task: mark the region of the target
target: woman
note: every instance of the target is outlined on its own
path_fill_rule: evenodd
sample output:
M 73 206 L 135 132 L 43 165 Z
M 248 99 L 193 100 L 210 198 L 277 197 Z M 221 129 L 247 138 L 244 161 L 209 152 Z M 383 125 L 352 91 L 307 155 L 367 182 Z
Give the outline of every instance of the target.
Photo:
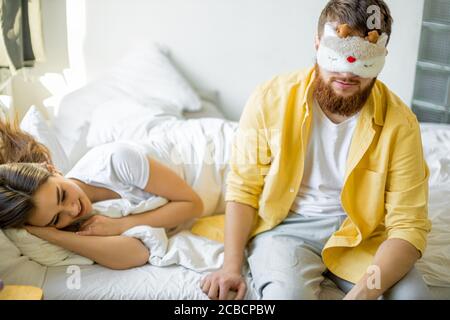
M 117 269 L 125 269 L 142 265 L 148 261 L 149 255 L 148 249 L 138 240 L 120 235 L 125 231 L 137 225 L 148 225 L 154 227 L 173 228 L 201 215 L 203 211 L 202 201 L 192 188 L 172 170 L 148 156 L 136 146 L 124 143 L 113 143 L 94 148 L 86 154 L 65 177 L 58 173 L 52 165 L 27 163 L 9 163 L 0 165 L 0 228 L 23 227 L 36 236 L 86 257 L 110 268 Z M 62 230 L 72 225 L 90 213 L 94 202 L 112 199 L 125 198 L 134 203 L 145 200 L 154 195 L 163 197 L 170 201 L 166 205 L 151 211 L 115 219 L 102 216 L 93 216 L 84 222 L 77 233 Z

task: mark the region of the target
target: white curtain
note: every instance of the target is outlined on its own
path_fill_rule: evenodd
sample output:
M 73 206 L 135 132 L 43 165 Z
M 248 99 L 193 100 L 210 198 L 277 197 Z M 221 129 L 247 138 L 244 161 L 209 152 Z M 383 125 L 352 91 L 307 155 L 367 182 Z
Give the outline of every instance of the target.
M 0 68 L 7 68 L 14 74 L 18 70 L 24 67 L 32 67 L 36 61 L 42 61 L 44 57 L 40 0 L 0 0 Z

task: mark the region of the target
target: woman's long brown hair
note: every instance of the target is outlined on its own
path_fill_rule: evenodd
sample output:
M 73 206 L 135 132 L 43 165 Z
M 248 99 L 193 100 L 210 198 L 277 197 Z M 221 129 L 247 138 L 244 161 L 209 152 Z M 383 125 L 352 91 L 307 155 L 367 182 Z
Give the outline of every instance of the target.
M 0 164 L 13 163 L 19 162 L 36 163 L 46 162 L 52 164 L 51 156 L 49 150 L 42 144 L 35 140 L 33 136 L 21 130 L 19 126 L 17 118 L 11 121 L 0 120 Z
M 43 184 L 52 175 L 38 163 L 44 163 L 52 164 L 50 152 L 47 147 L 40 143 L 31 135 L 20 129 L 17 117 L 12 121 L 0 120 L 0 229 L 10 227 L 20 227 L 25 223 L 31 211 L 34 207 L 32 196 L 39 186 Z

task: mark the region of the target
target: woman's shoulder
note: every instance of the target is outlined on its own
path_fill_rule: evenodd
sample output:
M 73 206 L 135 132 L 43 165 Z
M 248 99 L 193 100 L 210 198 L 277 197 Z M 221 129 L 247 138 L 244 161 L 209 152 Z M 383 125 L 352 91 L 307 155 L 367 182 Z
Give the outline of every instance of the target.
M 71 177 L 92 172 L 98 172 L 111 165 L 115 166 L 127 161 L 127 159 L 135 157 L 137 155 L 142 157 L 142 150 L 136 145 L 130 142 L 114 142 L 112 143 L 104 144 L 93 148 L 86 153 L 75 165 L 66 176 Z
M 125 141 L 118 141 L 116 142 L 109 143 L 94 147 L 89 151 L 86 154 L 83 158 L 109 158 L 113 157 L 118 158 L 122 158 L 126 157 L 131 154 L 136 153 L 140 153 L 144 151 L 137 145 L 131 142 Z

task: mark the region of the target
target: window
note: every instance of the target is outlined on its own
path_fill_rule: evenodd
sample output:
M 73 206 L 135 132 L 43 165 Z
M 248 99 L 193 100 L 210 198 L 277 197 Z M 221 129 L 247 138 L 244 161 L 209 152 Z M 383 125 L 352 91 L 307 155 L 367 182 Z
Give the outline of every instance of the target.
M 450 123 L 450 0 L 425 0 L 423 21 L 419 52 L 419 59 L 417 65 L 414 93 L 412 108 L 421 122 Z

